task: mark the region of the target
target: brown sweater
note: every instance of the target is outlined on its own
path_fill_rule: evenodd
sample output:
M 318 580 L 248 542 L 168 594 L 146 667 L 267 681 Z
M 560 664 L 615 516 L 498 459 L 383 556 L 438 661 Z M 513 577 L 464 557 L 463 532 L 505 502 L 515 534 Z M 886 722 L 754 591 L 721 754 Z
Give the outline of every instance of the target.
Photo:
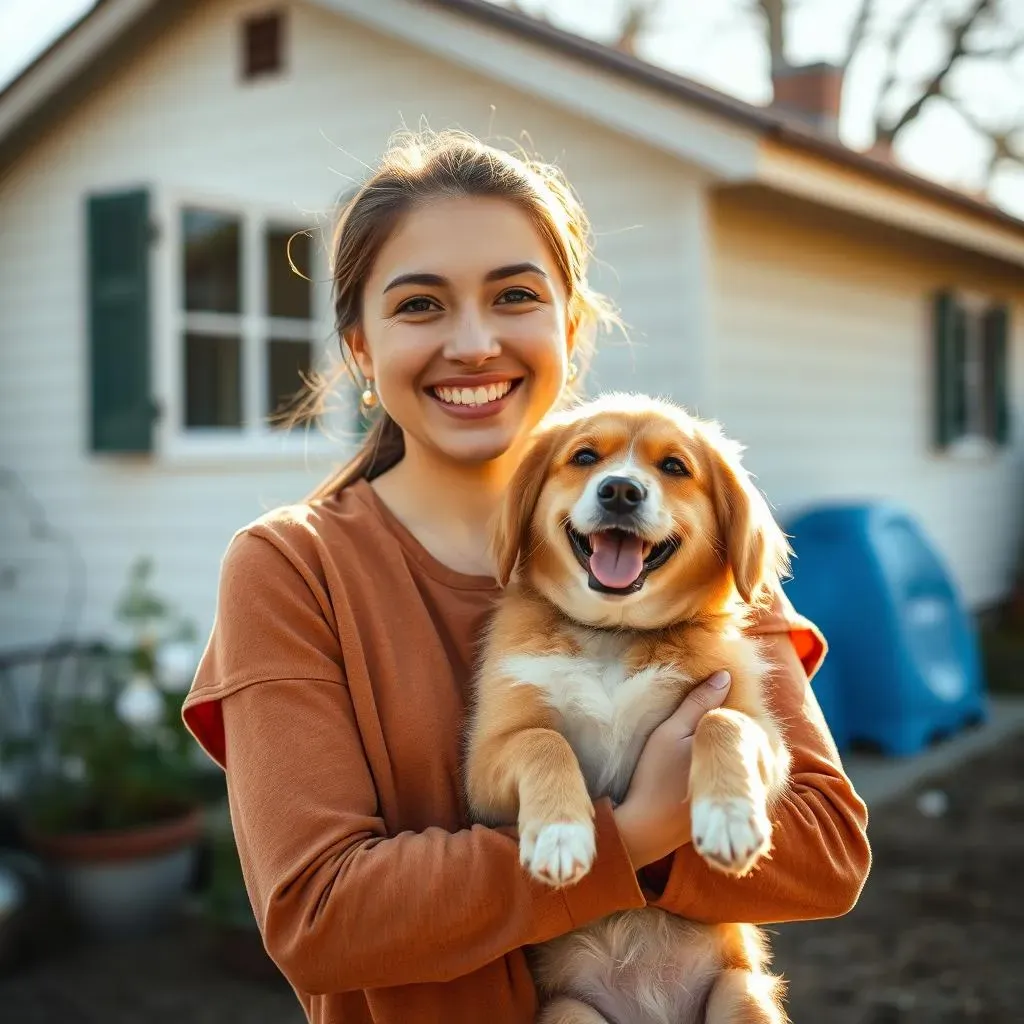
M 792 787 L 777 816 L 774 857 L 750 877 L 737 881 L 715 873 L 687 846 L 637 879 L 605 800 L 597 807 L 598 857 L 593 871 L 576 886 L 558 892 L 535 883 L 520 869 L 514 832 L 469 825 L 460 788 L 460 726 L 471 676 L 474 641 L 499 591 L 493 579 L 458 574 L 433 558 L 393 516 L 366 482 L 358 482 L 322 505 L 287 507 L 267 514 L 235 536 L 223 560 L 216 624 L 182 714 L 197 741 L 226 771 L 232 818 L 246 884 L 267 949 L 294 988 L 310 1020 L 319 1024 L 478 1024 L 525 1024 L 534 1020 L 536 997 L 521 947 L 543 941 L 615 911 L 651 903 L 695 920 L 768 922 L 840 915 L 855 903 L 869 867 L 865 809 L 846 778 L 807 682 L 825 652 L 819 633 L 782 599 L 756 629 L 771 635 L 782 668 L 775 678 L 774 700 L 793 752 Z

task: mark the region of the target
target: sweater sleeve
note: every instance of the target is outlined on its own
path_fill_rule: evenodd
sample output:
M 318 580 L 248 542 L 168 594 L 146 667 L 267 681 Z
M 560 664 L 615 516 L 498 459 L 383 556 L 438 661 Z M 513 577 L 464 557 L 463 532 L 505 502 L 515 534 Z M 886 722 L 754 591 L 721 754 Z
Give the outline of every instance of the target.
M 707 923 L 746 922 L 760 924 L 843 916 L 856 904 L 870 868 L 871 854 L 866 832 L 868 811 L 842 769 L 840 758 L 808 681 L 825 655 L 824 639 L 813 625 L 795 613 L 781 594 L 773 611 L 751 629 L 765 638 L 777 668 L 771 679 L 771 698 L 791 753 L 790 787 L 777 804 L 774 820 L 772 853 L 750 875 L 736 879 L 710 868 L 689 844 L 664 861 L 647 869 L 641 876 L 657 895 L 651 903 L 689 919 Z
M 598 854 L 593 871 L 576 886 L 557 891 L 532 881 L 520 866 L 514 831 L 477 826 L 452 833 L 440 828 L 390 835 L 379 813 L 379 803 L 343 671 L 338 643 L 314 576 L 295 570 L 276 548 L 257 537 L 238 537 L 230 548 L 222 570 L 217 622 L 183 714 L 198 742 L 225 768 L 231 816 L 246 885 L 267 951 L 296 988 L 312 994 L 452 980 L 527 944 L 543 942 L 617 910 L 643 906 L 645 901 L 606 800 L 597 806 Z

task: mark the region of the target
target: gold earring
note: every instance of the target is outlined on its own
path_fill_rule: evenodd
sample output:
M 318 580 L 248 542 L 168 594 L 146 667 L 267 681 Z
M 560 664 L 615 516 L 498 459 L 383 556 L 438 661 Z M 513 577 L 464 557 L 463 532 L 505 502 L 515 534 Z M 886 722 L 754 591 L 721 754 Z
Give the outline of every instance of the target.
M 578 369 L 577 365 L 574 361 L 570 361 L 568 367 L 568 380 L 570 383 L 574 382 L 578 374 Z
M 367 379 L 366 386 L 361 395 L 361 402 L 363 409 L 368 411 L 374 409 L 378 404 L 379 400 L 376 392 L 374 389 L 374 384 L 373 380 Z

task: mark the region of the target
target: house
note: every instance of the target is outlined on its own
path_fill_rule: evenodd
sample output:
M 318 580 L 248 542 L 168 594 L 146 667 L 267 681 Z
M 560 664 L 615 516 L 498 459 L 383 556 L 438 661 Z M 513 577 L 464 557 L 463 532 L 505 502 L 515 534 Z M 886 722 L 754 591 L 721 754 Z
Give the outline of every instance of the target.
M 335 202 L 401 125 L 460 126 L 487 137 L 519 140 L 565 167 L 591 214 L 599 240 L 594 283 L 618 301 L 633 341 L 606 343 L 594 366 L 591 385 L 666 393 L 722 423 L 748 446 L 747 461 L 781 517 L 822 499 L 888 496 L 911 508 L 947 558 L 971 607 L 982 608 L 1005 595 L 1021 530 L 1024 390 L 1024 223 L 975 199 L 914 176 L 888 161 L 849 151 L 830 136 L 818 68 L 788 88 L 790 112 L 755 108 L 622 54 L 479 0 L 102 0 L 0 94 L 0 565 L 0 647 L 104 633 L 131 561 L 143 554 L 155 559 L 157 586 L 205 631 L 213 620 L 219 560 L 233 531 L 273 505 L 300 499 L 353 445 L 354 403 L 346 397 L 328 420 L 334 438 L 270 427 L 265 416 L 305 370 L 333 354 L 325 246 Z M 287 272 L 288 239 L 312 285 Z

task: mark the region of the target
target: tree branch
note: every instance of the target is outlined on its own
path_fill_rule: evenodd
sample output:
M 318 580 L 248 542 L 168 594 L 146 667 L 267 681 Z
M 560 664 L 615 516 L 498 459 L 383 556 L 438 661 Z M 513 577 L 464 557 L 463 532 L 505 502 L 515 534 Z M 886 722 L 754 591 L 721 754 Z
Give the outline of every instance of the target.
M 1012 42 L 986 48 L 968 49 L 963 57 L 973 59 L 985 59 L 1008 60 L 1013 58 L 1019 53 L 1024 52 L 1024 33 Z
M 984 123 L 958 99 L 944 94 L 945 98 L 959 115 L 972 129 L 992 143 L 992 149 L 987 161 L 983 179 L 986 191 L 990 186 L 995 173 L 999 166 L 1005 162 L 1015 163 L 1024 166 L 1024 142 L 1018 143 L 1014 137 L 1017 132 L 1024 133 L 1024 125 L 1013 125 L 1002 130 Z
M 765 20 L 766 34 L 772 70 L 789 67 L 786 57 L 786 26 L 785 22 L 786 8 L 786 0 L 757 0 L 757 6 Z
M 884 131 L 883 120 L 883 107 L 886 99 L 897 82 L 897 60 L 914 22 L 926 5 L 911 0 L 904 9 L 902 16 L 894 26 L 886 42 L 885 53 L 885 76 L 876 97 L 874 118 L 876 138 L 882 139 Z
M 849 67 L 866 36 L 874 6 L 874 0 L 861 0 L 861 5 L 852 27 L 845 55 L 842 61 L 841 66 L 845 72 Z
M 966 36 L 981 15 L 991 8 L 993 0 L 974 0 L 973 4 L 959 22 L 954 23 L 951 29 L 951 46 L 945 61 L 925 85 L 915 101 L 906 108 L 901 116 L 888 125 L 880 126 L 877 133 L 880 139 L 891 142 L 900 131 L 918 117 L 928 100 L 940 94 L 947 77 L 957 61 L 967 53 Z
M 630 0 L 626 5 L 618 27 L 616 40 L 613 44 L 616 49 L 631 55 L 636 55 L 640 37 L 650 28 L 650 23 L 657 11 L 661 0 Z

